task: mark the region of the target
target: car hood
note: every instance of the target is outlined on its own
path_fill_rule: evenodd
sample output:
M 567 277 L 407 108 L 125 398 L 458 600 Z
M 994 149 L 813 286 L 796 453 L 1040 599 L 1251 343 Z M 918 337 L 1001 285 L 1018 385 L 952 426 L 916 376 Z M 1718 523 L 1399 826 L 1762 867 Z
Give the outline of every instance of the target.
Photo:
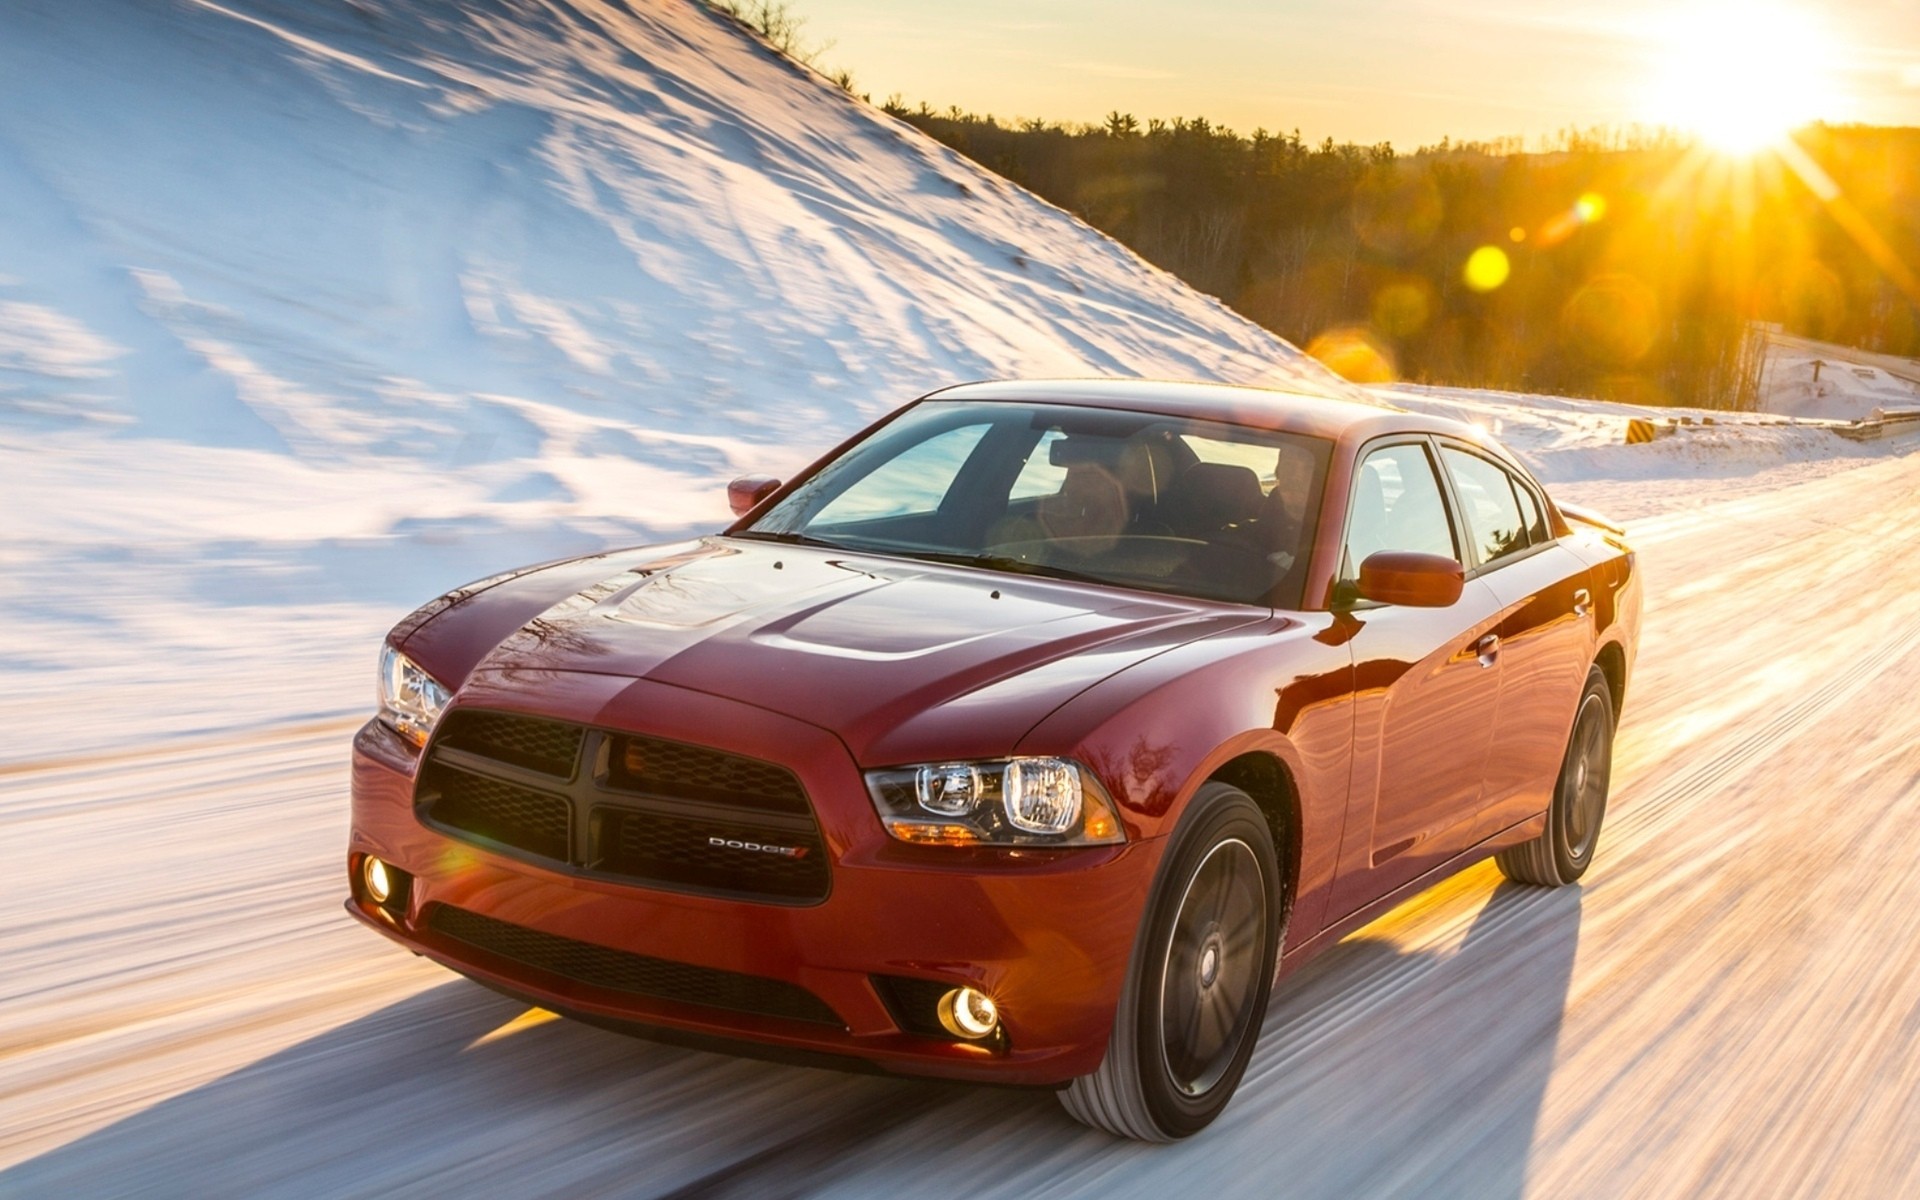
M 836 733 L 865 766 L 925 758 L 1008 754 L 1030 728 L 1083 689 L 1162 650 L 1269 617 L 1265 609 L 1131 593 L 1120 589 L 789 545 L 711 538 L 663 558 L 613 572 L 546 609 L 507 636 L 476 666 L 509 677 L 532 671 L 588 672 L 644 679 L 734 699 L 807 721 Z

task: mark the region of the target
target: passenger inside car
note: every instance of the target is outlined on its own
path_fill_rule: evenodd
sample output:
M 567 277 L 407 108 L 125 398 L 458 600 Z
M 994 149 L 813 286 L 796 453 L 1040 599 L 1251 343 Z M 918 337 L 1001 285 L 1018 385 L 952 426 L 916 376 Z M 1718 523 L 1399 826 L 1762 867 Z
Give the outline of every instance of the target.
M 1077 561 L 1127 559 L 1132 570 L 1146 570 L 1205 579 L 1221 594 L 1252 597 L 1261 594 L 1295 565 L 1317 470 L 1314 454 L 1301 447 L 1225 443 L 1160 426 L 1122 437 L 1046 432 L 1009 496 L 1008 514 L 989 530 L 988 544 L 1025 556 L 1057 552 Z M 1040 453 L 1057 473 L 1057 489 L 1035 497 L 1030 511 L 1022 507 L 1020 494 L 1045 478 L 1032 468 Z M 1264 480 L 1254 464 L 1274 463 L 1271 476 Z

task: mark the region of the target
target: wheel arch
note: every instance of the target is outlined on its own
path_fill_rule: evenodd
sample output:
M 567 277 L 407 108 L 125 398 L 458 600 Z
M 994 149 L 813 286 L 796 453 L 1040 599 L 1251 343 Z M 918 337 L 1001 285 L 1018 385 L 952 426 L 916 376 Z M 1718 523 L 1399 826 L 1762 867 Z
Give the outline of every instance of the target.
M 1596 655 L 1595 662 L 1607 680 L 1615 722 L 1619 720 L 1623 707 L 1627 676 L 1627 662 L 1624 648 L 1620 642 L 1611 640 L 1601 646 Z
M 1281 917 L 1276 931 L 1283 942 L 1298 892 L 1302 851 L 1302 819 L 1300 791 L 1291 769 L 1283 758 L 1267 750 L 1247 750 L 1215 766 L 1202 782 L 1215 781 L 1226 783 L 1248 794 L 1265 815 L 1281 870 Z

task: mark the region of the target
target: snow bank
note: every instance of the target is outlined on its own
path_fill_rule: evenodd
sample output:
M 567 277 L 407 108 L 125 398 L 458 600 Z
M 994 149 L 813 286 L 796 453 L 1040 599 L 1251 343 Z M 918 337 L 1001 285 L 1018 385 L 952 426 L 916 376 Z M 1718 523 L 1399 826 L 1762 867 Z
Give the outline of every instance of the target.
M 1877 409 L 1920 409 L 1920 363 L 1796 340 L 1793 344 L 1771 344 L 1762 379 L 1761 408 L 1767 412 L 1803 417 L 1859 420 L 1872 419 Z

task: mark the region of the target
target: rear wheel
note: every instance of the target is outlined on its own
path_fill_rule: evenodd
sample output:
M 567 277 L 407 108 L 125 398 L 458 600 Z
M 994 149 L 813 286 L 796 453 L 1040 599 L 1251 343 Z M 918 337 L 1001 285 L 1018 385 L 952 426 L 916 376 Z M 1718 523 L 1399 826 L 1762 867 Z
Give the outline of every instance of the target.
M 1596 666 L 1590 672 L 1576 715 L 1555 793 L 1548 810 L 1546 827 L 1537 839 L 1498 853 L 1495 860 L 1502 873 L 1515 881 L 1544 886 L 1563 886 L 1579 880 L 1592 861 L 1605 811 L 1609 783 L 1614 721 L 1610 692 L 1604 673 Z
M 1271 988 L 1278 941 L 1279 870 L 1266 817 L 1246 793 L 1220 782 L 1203 785 L 1175 837 L 1146 917 L 1103 1064 L 1096 1072 L 1073 1082 L 1060 1096 L 1068 1112 L 1084 1123 L 1122 1137 L 1168 1142 L 1200 1131 L 1223 1111 L 1244 1073 L 1262 1024 Z

